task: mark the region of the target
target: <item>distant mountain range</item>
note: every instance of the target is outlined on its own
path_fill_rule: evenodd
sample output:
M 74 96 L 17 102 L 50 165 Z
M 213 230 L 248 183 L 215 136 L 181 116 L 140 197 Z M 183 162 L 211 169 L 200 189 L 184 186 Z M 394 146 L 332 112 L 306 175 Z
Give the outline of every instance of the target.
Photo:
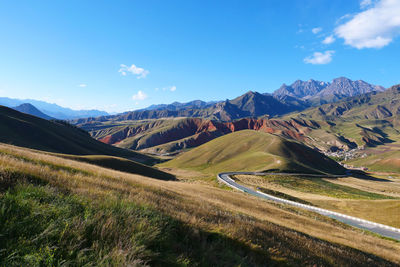
M 154 119 L 170 117 L 196 117 L 224 121 L 230 121 L 241 118 L 267 116 L 270 117 L 283 115 L 291 112 L 304 110 L 311 107 L 327 103 L 335 102 L 345 98 L 367 93 L 384 91 L 385 87 L 370 84 L 363 81 L 353 81 L 347 78 L 341 77 L 329 82 L 324 82 L 312 80 L 304 81 L 299 80 L 290 85 L 283 85 L 272 94 L 267 93 L 261 94 L 257 92 L 250 91 L 236 98 L 230 100 L 215 102 L 206 102 L 198 100 L 185 103 L 175 102 L 171 104 L 154 105 L 141 110 L 132 111 L 110 116 L 104 116 L 96 118 L 76 119 L 75 123 L 79 124 L 96 121 L 103 122 L 109 120 L 118 121 L 133 120 Z
M 193 100 L 195 101 L 185 102 L 187 103 L 174 102 L 170 104 L 164 104 L 152 105 L 146 108 L 140 110 L 166 110 L 164 109 L 171 110 L 194 109 L 200 109 L 209 107 L 218 102 L 219 101 L 214 101 L 206 102 L 199 100 Z
M 284 84 L 272 93 L 261 93 L 250 91 L 240 96 L 230 100 L 205 102 L 200 100 L 191 101 L 186 103 L 175 102 L 170 104 L 153 105 L 140 110 L 131 111 L 115 115 L 110 115 L 104 111 L 94 110 L 74 110 L 45 102 L 29 99 L 23 100 L 7 98 L 0 98 L 0 104 L 9 107 L 15 107 L 24 104 L 30 104 L 30 106 L 25 105 L 20 107 L 17 110 L 43 118 L 49 117 L 58 119 L 71 120 L 78 124 L 95 121 L 102 122 L 110 120 L 116 121 L 133 120 L 154 119 L 170 117 L 196 117 L 224 121 L 229 121 L 242 118 L 266 116 L 269 117 L 280 116 L 291 112 L 304 110 L 311 107 L 315 107 L 324 104 L 337 102 L 343 99 L 373 92 L 381 92 L 386 89 L 382 86 L 370 84 L 361 80 L 353 81 L 345 77 L 335 78 L 332 82 L 327 82 L 312 80 L 304 81 L 298 80 L 290 85 Z
M 111 116 L 104 116 L 96 118 L 75 119 L 74 122 L 78 124 L 97 121 L 102 122 L 109 120 L 117 121 L 154 119 L 170 117 L 196 117 L 224 121 L 229 121 L 246 117 L 256 117 L 266 115 L 271 116 L 282 115 L 294 111 L 298 111 L 304 109 L 304 106 L 300 105 L 296 105 L 292 103 L 288 104 L 277 99 L 270 95 L 265 95 L 252 91 L 250 91 L 245 94 L 234 99 L 207 105 L 202 108 L 197 108 L 192 105 L 184 104 L 179 106 L 173 105 L 173 108 L 163 107 L 159 107 L 156 109 L 148 109 L 133 111 Z
M 25 103 L 15 107 L 13 107 L 13 109 L 23 113 L 28 114 L 41 118 L 48 120 L 54 119 L 53 118 L 45 114 L 39 110 L 31 104 L 27 103 Z
M 23 100 L 19 99 L 15 99 L 4 97 L 0 97 L 0 105 L 13 108 L 20 105 L 28 103 L 32 105 L 41 112 L 53 118 L 66 120 L 73 119 L 91 117 L 105 116 L 109 114 L 105 111 L 93 110 L 73 110 L 69 108 L 62 107 L 56 104 L 47 103 L 47 102 L 30 99 L 25 99 Z
M 196 112 L 214 115 L 214 119 L 198 118 L 167 118 L 129 122 L 133 115 L 137 116 L 154 115 L 163 113 L 172 115 L 181 114 L 189 111 L 147 110 L 142 113 L 132 112 L 110 118 L 103 117 L 103 122 L 98 119 L 80 119 L 77 126 L 87 131 L 96 139 L 102 142 L 120 147 L 156 154 L 167 154 L 180 152 L 203 144 L 227 134 L 243 130 L 249 130 L 262 131 L 297 141 L 324 152 L 353 149 L 359 147 L 372 147 L 392 143 L 397 140 L 400 133 L 399 127 L 400 123 L 400 84 L 381 92 L 374 91 L 360 95 L 347 98 L 337 102 L 317 106 L 271 119 L 266 116 L 259 116 L 259 118 L 245 118 L 226 121 L 232 114 L 237 117 L 268 112 L 279 112 L 279 110 L 288 107 L 270 95 L 264 95 L 251 91 L 235 99 L 217 103 L 205 109 L 196 110 Z
M 311 106 L 322 104 L 335 102 L 342 99 L 375 91 L 380 92 L 385 90 L 385 87 L 370 84 L 361 80 L 353 81 L 345 77 L 341 77 L 333 80 L 331 83 L 312 80 L 305 81 L 297 80 L 293 84 L 289 85 L 284 84 L 272 94 L 278 99 L 282 99 L 288 96 L 303 100 Z

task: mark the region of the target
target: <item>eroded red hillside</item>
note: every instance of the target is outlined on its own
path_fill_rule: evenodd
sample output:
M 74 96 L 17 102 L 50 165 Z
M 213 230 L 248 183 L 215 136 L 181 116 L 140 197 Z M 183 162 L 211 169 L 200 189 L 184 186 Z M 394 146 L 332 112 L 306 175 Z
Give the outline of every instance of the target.
M 220 136 L 230 133 L 242 130 L 253 130 L 266 132 L 284 136 L 288 138 L 304 142 L 307 137 L 304 135 L 314 129 L 320 127 L 316 122 L 296 119 L 287 120 L 259 119 L 248 118 L 230 122 L 221 122 L 196 118 L 186 118 L 166 126 L 164 121 L 155 121 L 135 126 L 126 126 L 111 134 L 109 134 L 99 139 L 101 141 L 108 144 L 118 144 L 122 141 L 128 138 L 132 139 L 128 147 L 132 149 L 143 149 L 156 146 L 180 140 L 176 145 L 175 149 L 194 147 L 198 146 Z

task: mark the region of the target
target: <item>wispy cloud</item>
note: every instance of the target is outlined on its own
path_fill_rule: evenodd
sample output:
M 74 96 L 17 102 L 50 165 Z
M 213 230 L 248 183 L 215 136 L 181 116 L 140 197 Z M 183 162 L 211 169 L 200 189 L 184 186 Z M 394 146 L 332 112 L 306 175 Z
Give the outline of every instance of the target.
M 332 35 L 328 36 L 321 42 L 324 44 L 330 44 L 334 42 L 335 40 L 334 36 Z
M 362 0 L 360 3 L 360 8 L 364 9 L 372 5 L 373 3 L 373 1 L 371 0 Z
M 375 3 L 368 1 L 361 1 L 361 7 L 369 7 L 369 8 L 352 16 L 350 20 L 342 24 L 335 28 L 335 33 L 338 37 L 343 38 L 346 44 L 358 49 L 369 48 L 382 48 L 392 42 L 393 38 L 400 34 L 400 0 L 380 0 Z
M 161 89 L 164 91 L 169 91 L 173 92 L 176 91 L 177 87 L 173 85 L 174 86 L 170 86 L 164 87 Z M 159 91 L 159 88 L 155 88 L 156 91 Z
M 121 64 L 118 72 L 122 74 L 121 75 L 125 76 L 129 73 L 133 74 L 133 75 L 137 76 L 137 79 L 145 78 L 150 72 L 133 64 L 130 66 L 124 65 L 126 64 Z
M 322 52 L 314 52 L 312 56 L 306 57 L 304 60 L 305 63 L 310 64 L 319 65 L 323 64 L 327 64 L 331 62 L 332 60 L 332 56 L 334 53 L 333 49 L 328 51 Z
M 317 27 L 315 28 L 314 28 L 311 30 L 313 34 L 317 34 L 322 31 L 322 27 Z
M 82 83 L 77 86 L 83 88 L 87 87 L 87 85 L 88 84 Z
M 132 96 L 132 99 L 135 100 L 144 100 L 148 97 L 143 91 L 139 90 L 137 93 Z

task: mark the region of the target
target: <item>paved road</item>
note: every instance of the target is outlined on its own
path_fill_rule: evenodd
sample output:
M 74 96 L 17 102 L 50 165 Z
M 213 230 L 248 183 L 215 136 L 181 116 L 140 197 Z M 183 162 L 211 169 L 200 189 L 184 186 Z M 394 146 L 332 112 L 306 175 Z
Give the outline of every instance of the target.
M 400 240 L 400 229 L 385 225 L 365 220 L 355 217 L 331 211 L 323 209 L 309 205 L 303 204 L 288 200 L 280 198 L 258 191 L 249 188 L 241 185 L 237 183 L 232 179 L 231 180 L 230 175 L 288 175 L 295 176 L 300 174 L 270 173 L 242 172 L 228 172 L 224 173 L 217 174 L 218 179 L 230 187 L 255 196 L 265 199 L 285 204 L 302 208 L 308 210 L 330 217 L 347 224 L 352 226 L 370 231 L 386 237 L 389 237 L 395 239 Z M 326 176 L 318 175 L 306 174 L 308 176 L 321 177 L 345 177 L 343 176 Z M 301 174 L 304 176 L 305 174 Z

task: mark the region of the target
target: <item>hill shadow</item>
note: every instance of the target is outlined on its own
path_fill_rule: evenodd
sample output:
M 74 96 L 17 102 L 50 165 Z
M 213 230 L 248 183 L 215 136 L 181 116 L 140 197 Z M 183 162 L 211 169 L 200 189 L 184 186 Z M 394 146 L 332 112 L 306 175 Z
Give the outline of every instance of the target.
M 350 175 L 355 178 L 365 180 L 377 181 L 382 182 L 393 182 L 390 180 L 382 178 L 378 178 L 374 177 L 363 171 L 359 170 L 351 170 L 349 174 Z

